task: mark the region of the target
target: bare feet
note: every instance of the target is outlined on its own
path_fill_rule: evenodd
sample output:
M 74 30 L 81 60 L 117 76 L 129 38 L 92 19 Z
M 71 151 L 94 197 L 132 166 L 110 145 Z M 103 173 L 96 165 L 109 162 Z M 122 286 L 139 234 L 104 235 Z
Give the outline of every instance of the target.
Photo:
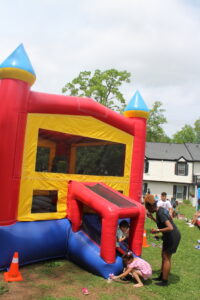
M 138 283 L 133 285 L 135 288 L 142 287 L 144 285 L 142 283 Z

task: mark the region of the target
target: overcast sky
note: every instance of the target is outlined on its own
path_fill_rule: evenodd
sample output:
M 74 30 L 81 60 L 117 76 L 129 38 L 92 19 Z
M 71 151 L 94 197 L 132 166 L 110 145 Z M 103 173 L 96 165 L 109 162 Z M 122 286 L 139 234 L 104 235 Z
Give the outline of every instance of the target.
M 168 123 L 164 128 L 166 133 L 170 136 L 187 124 L 193 125 L 194 121 L 200 117 L 200 19 L 200 0 L 27 0 L 0 0 L 1 13 L 0 24 L 1 31 L 0 58 L 1 63 L 20 43 L 23 43 L 36 73 L 37 80 L 32 89 L 38 91 L 50 93 L 61 94 L 61 90 L 64 85 L 78 75 L 80 71 L 99 69 L 103 70 L 114 68 L 131 72 L 132 76 L 131 83 L 124 85 L 122 90 L 128 103 L 135 91 L 139 90 L 146 103 L 150 108 L 155 101 L 162 101 Z

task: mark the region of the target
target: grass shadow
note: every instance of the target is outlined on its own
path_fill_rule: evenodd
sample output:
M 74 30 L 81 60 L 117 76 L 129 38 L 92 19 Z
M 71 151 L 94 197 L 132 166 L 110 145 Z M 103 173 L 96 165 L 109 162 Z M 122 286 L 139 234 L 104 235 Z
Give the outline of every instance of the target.
M 152 279 L 147 279 L 149 280 L 144 280 L 143 282 L 144 286 L 147 286 L 152 284 Z
M 169 278 L 170 285 L 171 284 L 175 284 L 179 282 L 180 280 L 180 276 L 176 275 L 177 274 L 170 273 Z M 160 274 L 160 270 L 153 270 L 153 271 L 154 276 L 152 277 L 158 277 Z
M 117 279 L 112 281 L 117 284 L 121 284 L 125 285 L 128 284 L 133 283 L 133 280 L 125 280 Z
M 159 276 L 161 271 L 160 270 L 160 269 L 156 270 L 152 270 L 153 277 L 157 277 L 156 276 L 158 277 Z
M 179 282 L 180 280 L 180 276 L 179 276 L 175 274 L 171 273 L 169 276 L 169 280 L 170 284 L 175 284 Z
M 129 284 L 136 284 L 137 282 L 134 278 L 133 279 L 131 275 L 130 277 L 125 280 L 119 279 L 118 279 L 113 282 L 120 284 L 126 284 L 124 285 Z M 150 279 L 146 280 L 142 279 L 143 284 L 146 286 L 151 285 L 152 283 L 152 279 Z

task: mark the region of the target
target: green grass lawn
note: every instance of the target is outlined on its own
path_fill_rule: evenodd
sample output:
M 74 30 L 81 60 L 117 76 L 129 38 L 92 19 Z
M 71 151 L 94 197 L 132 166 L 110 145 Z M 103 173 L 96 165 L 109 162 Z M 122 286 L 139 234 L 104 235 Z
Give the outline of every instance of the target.
M 200 231 L 196 227 L 190 228 L 184 220 L 175 219 L 175 222 L 181 232 L 182 237 L 177 253 L 172 256 L 172 266 L 170 278 L 170 285 L 166 288 L 157 287 L 153 284 L 146 287 L 146 293 L 143 293 L 143 291 L 137 291 L 137 295 L 141 295 L 141 299 L 149 299 L 149 292 L 152 292 L 156 300 L 157 299 L 196 299 L 200 299 L 200 274 L 199 270 L 200 264 L 200 250 L 195 249 L 194 246 L 197 245 L 197 240 L 200 239 Z M 159 273 L 161 259 L 160 256 L 160 249 L 156 247 L 150 247 L 143 250 L 143 258 L 150 262 L 152 266 L 154 273 L 160 274 Z M 179 206 L 179 212 L 187 217 L 191 219 L 195 211 L 191 205 L 183 205 L 185 204 Z M 146 222 L 147 238 L 150 244 L 155 242 L 150 232 L 150 228 L 154 227 L 154 222 L 148 219 Z
M 109 284 L 106 280 L 100 277 L 93 275 L 70 262 L 65 260 L 58 260 L 34 264 L 19 269 L 24 277 L 24 282 L 8 283 L 3 283 L 3 271 L 0 275 L 0 299 L 14 300 L 77 300 L 85 298 L 95 300 L 128 300 L 162 299 L 170 300 L 175 299 L 188 300 L 200 300 L 200 274 L 199 270 L 200 262 L 200 250 L 196 250 L 194 247 L 197 243 L 197 239 L 200 239 L 200 231 L 196 228 L 191 228 L 187 226 L 184 220 L 174 219 L 181 232 L 182 238 L 178 251 L 172 258 L 172 268 L 170 278 L 170 285 L 167 287 L 158 287 L 150 279 L 143 288 L 134 289 L 131 283 L 123 283 L 113 282 Z M 149 244 L 156 243 L 157 247 L 149 247 L 143 249 L 143 258 L 151 264 L 155 275 L 159 274 L 161 259 L 160 255 L 161 250 L 158 246 L 161 242 L 155 241 L 150 233 L 150 229 L 155 226 L 154 222 L 147 218 L 145 227 L 147 234 L 147 239 Z M 179 207 L 180 213 L 185 215 L 187 218 L 191 218 L 194 212 L 194 208 L 189 205 L 184 204 Z M 86 286 L 89 290 L 90 294 L 86 296 L 82 294 L 81 289 Z

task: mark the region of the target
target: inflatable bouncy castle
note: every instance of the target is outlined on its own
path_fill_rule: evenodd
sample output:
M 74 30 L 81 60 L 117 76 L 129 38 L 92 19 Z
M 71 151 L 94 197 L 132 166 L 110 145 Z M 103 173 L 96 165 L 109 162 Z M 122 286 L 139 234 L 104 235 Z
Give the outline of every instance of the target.
M 65 257 L 94 273 L 107 278 L 109 273 L 119 273 L 122 269 L 122 259 L 116 252 L 116 233 L 119 219 L 129 218 L 130 223 L 129 248 L 137 255 L 141 255 L 145 213 L 144 207 L 140 204 L 142 192 L 142 183 L 145 147 L 146 123 L 149 111 L 139 92 L 135 94 L 126 108 L 123 116 L 98 103 L 91 99 L 70 96 L 46 94 L 29 90 L 37 77 L 22 44 L 0 65 L 0 134 L 1 138 L 0 155 L 0 267 L 1 271 L 9 266 L 15 251 L 19 251 L 19 263 L 22 265 L 38 261 L 60 257 Z

